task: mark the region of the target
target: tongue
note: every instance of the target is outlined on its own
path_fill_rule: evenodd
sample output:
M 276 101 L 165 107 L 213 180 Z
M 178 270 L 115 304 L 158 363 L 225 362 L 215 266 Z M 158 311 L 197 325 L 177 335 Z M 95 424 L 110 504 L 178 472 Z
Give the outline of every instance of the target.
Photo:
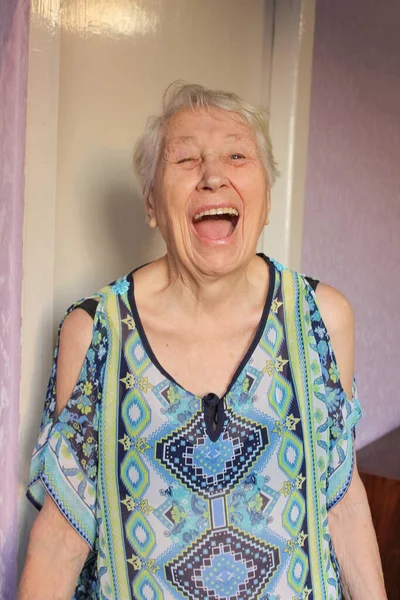
M 195 227 L 199 236 L 208 238 L 216 240 L 225 238 L 231 233 L 233 228 L 232 223 L 229 219 L 204 219 L 194 224 L 194 228 Z

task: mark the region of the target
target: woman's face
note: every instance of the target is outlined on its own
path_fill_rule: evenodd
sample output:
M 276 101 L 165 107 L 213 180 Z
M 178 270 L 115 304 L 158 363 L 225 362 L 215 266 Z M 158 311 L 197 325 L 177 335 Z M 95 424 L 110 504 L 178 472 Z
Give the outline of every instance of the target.
M 227 274 L 245 265 L 254 256 L 260 234 L 268 218 L 270 203 L 267 176 L 261 160 L 254 132 L 233 113 L 216 109 L 201 111 L 183 110 L 174 115 L 167 123 L 164 134 L 164 142 L 153 191 L 148 199 L 147 208 L 151 226 L 158 226 L 166 242 L 169 255 L 177 265 L 206 276 Z

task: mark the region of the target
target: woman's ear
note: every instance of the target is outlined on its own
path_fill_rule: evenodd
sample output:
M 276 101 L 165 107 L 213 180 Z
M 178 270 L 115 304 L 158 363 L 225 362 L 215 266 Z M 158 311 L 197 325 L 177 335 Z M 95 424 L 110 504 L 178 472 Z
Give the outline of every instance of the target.
M 158 225 L 156 216 L 155 205 L 155 201 L 153 192 L 150 192 L 146 200 L 145 206 L 146 208 L 146 221 L 150 228 L 157 228 Z

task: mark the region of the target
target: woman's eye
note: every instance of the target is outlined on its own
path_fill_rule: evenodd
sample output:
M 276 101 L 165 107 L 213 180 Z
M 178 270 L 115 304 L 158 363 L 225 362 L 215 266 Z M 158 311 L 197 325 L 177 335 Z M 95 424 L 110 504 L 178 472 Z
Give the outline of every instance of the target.
M 187 157 L 185 158 L 184 158 L 178 161 L 177 164 L 181 164 L 187 162 L 193 161 L 196 160 L 194 157 Z
M 233 153 L 235 154 L 230 155 L 230 158 L 234 160 L 238 160 L 243 159 L 246 157 L 242 154 L 238 153 Z

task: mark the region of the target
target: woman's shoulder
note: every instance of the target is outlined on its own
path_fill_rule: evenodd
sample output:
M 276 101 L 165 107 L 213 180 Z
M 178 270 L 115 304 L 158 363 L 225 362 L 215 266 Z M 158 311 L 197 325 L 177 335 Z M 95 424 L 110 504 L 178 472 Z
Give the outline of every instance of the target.
M 127 294 L 132 284 L 132 275 L 134 271 L 130 271 L 130 272 L 117 278 L 102 287 L 92 294 L 91 295 L 82 297 L 71 305 L 67 310 L 67 314 L 79 308 L 83 310 L 94 319 L 99 310 L 103 308 L 109 298 L 117 295 L 120 296 Z
M 320 280 L 307 274 L 301 272 L 293 269 L 283 264 L 275 258 L 263 255 L 264 259 L 273 265 L 275 272 L 279 273 L 280 279 L 291 280 L 291 281 L 296 280 L 300 284 L 302 288 L 311 289 L 315 293 L 317 288 L 320 284 Z
M 311 302 L 315 302 L 330 333 L 334 332 L 338 329 L 343 329 L 352 325 L 353 315 L 351 304 L 345 295 L 336 288 L 324 282 L 319 279 L 289 268 L 285 266 L 271 257 L 270 260 L 282 277 L 285 274 L 292 279 L 296 279 L 306 290 L 309 294 Z
M 349 324 L 349 321 L 353 321 L 353 311 L 350 303 L 347 297 L 340 291 L 334 287 L 323 282 L 319 282 L 316 292 L 316 296 L 322 316 L 327 326 L 330 331 L 340 328 Z
M 322 336 L 332 348 L 334 359 L 337 363 L 341 376 L 341 382 L 348 397 L 351 397 L 354 365 L 354 317 L 352 307 L 348 299 L 341 291 L 330 285 L 279 265 L 282 278 L 284 282 L 288 279 L 291 284 L 295 279 L 298 284 L 297 289 L 299 294 L 302 287 L 310 312 L 311 322 L 317 333 Z M 289 284 L 289 291 L 296 288 Z
M 129 272 L 102 287 L 97 291 L 90 295 L 82 297 L 70 305 L 65 312 L 59 325 L 59 330 L 65 334 L 66 331 L 71 335 L 84 337 L 86 339 L 93 328 L 93 322 L 97 323 L 100 315 L 104 315 L 106 311 L 107 302 L 110 297 L 117 295 L 123 295 L 127 293 L 130 287 L 132 279 L 132 272 Z

